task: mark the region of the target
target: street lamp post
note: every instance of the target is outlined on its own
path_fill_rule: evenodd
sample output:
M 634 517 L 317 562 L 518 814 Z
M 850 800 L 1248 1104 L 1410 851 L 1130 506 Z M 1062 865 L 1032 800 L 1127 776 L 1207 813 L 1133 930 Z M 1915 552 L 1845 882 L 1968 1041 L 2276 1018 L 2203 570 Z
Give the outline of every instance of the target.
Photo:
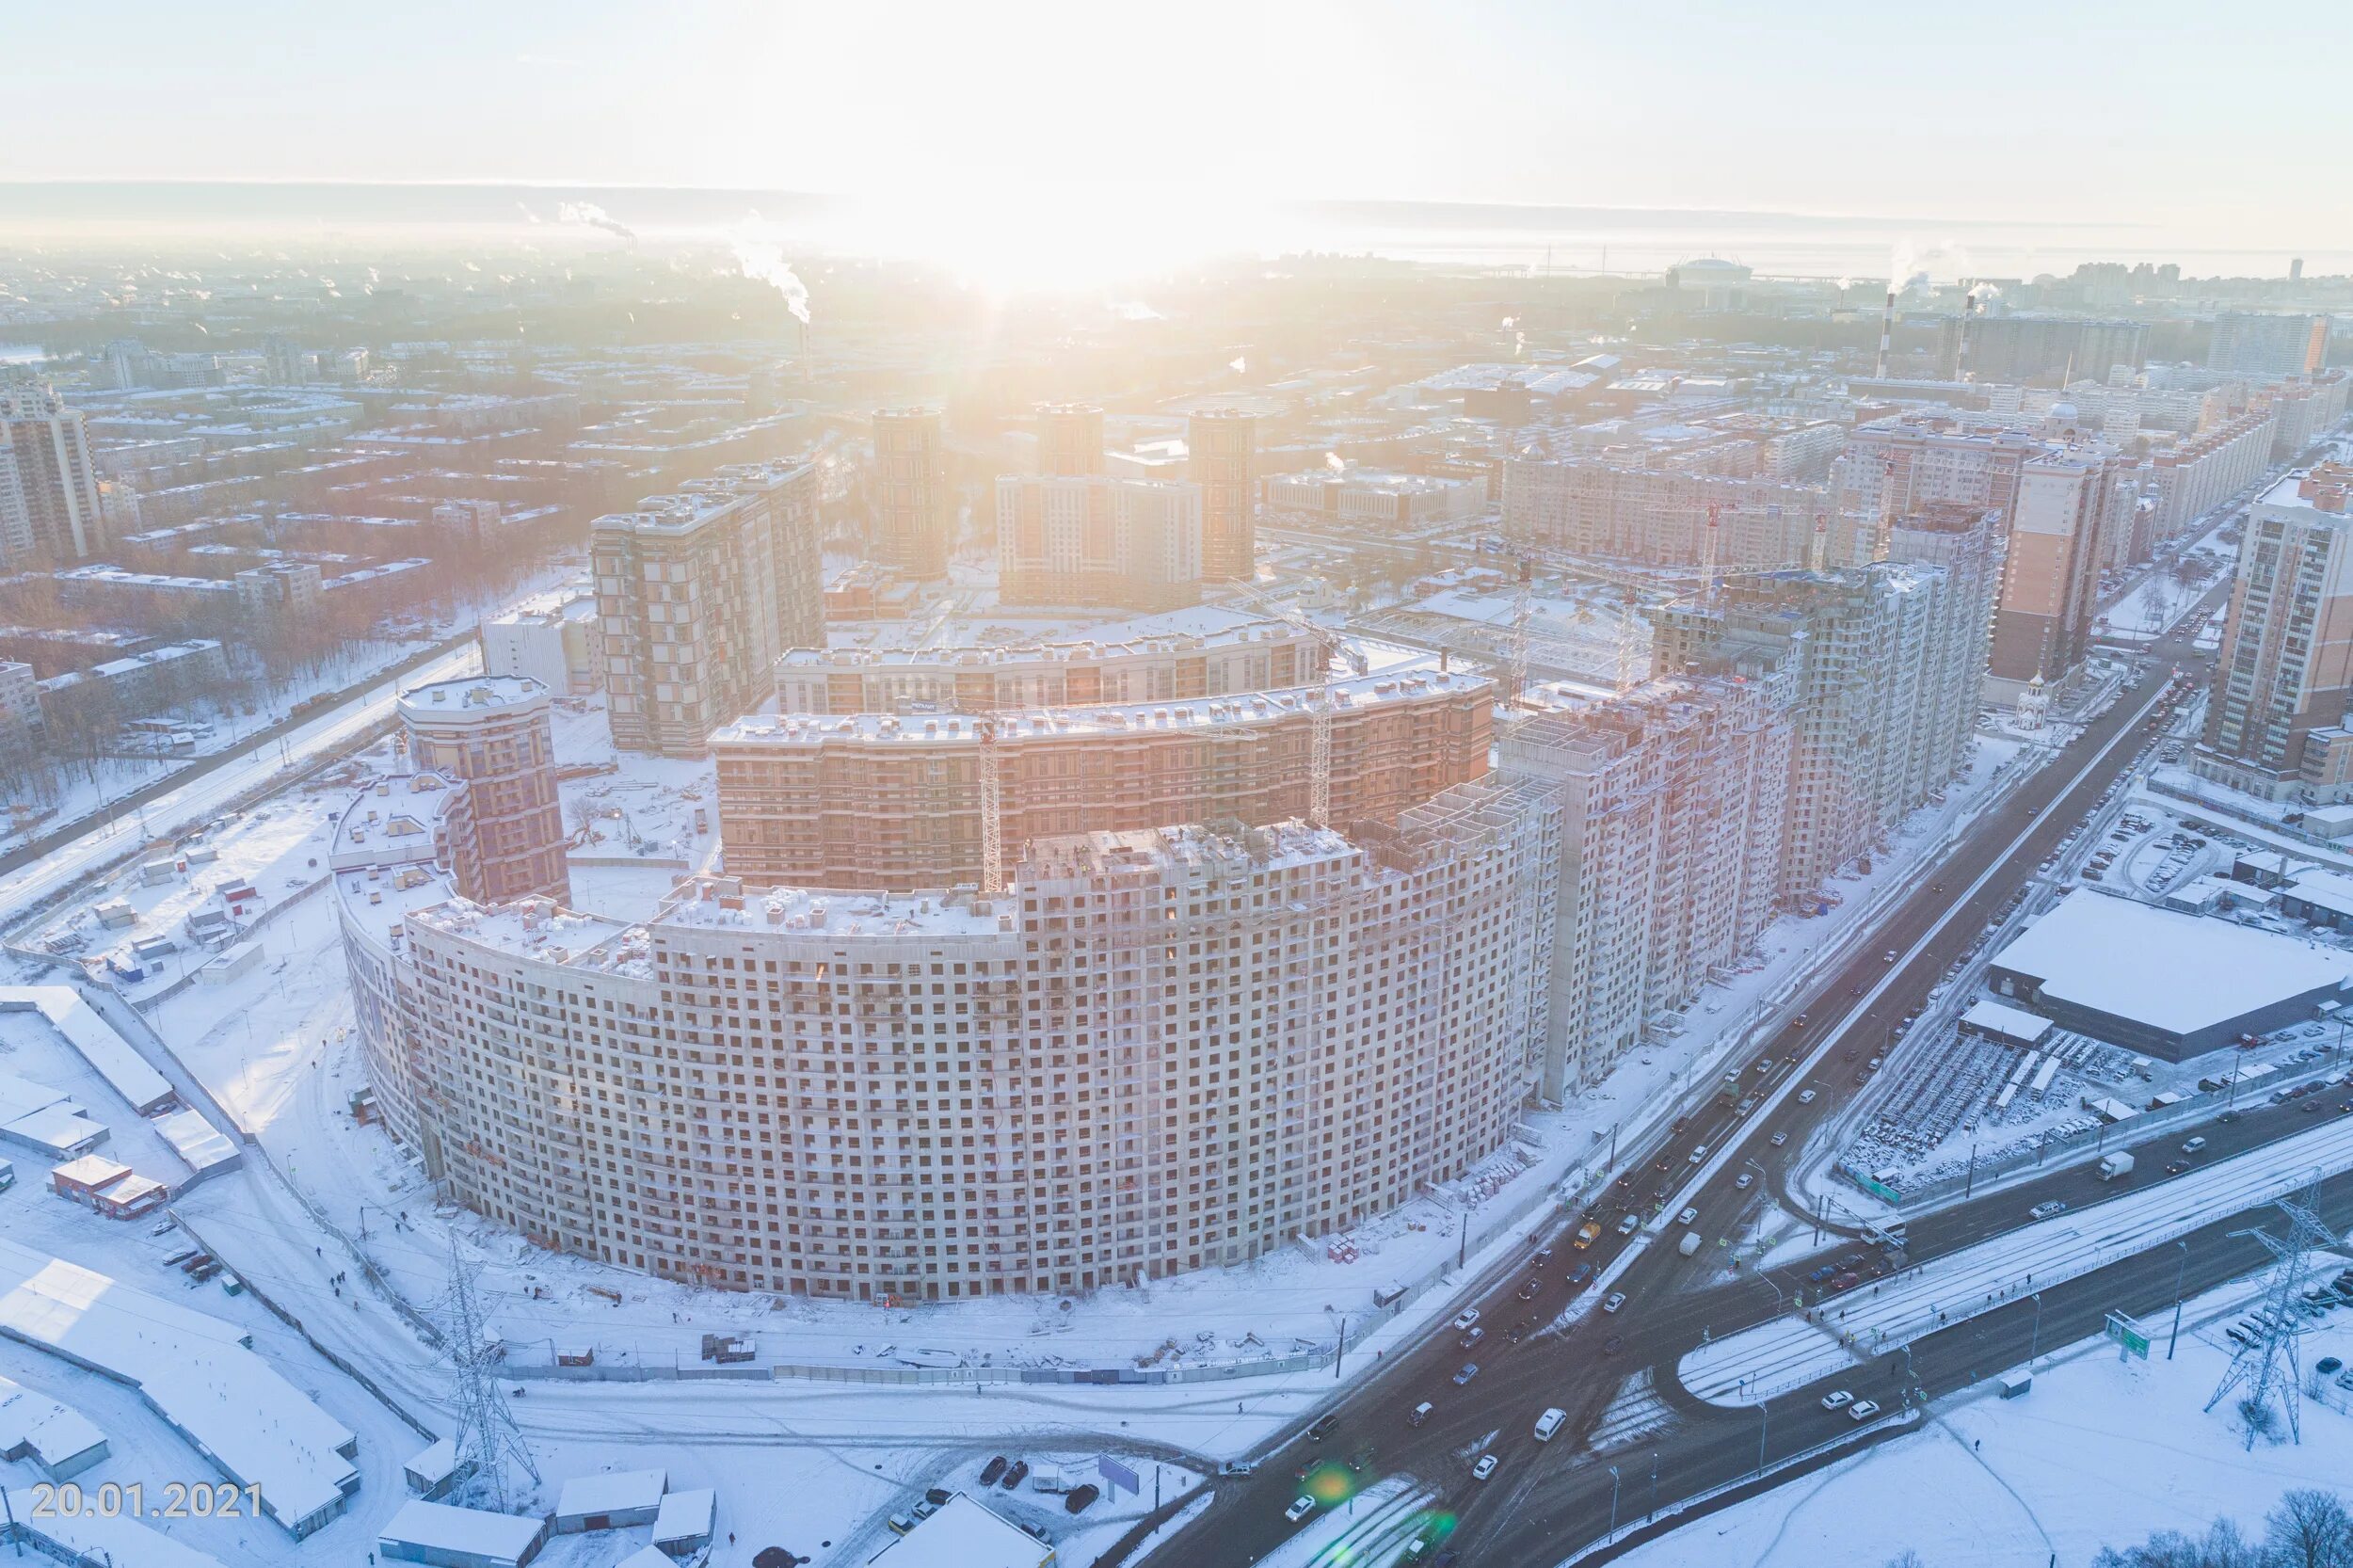
M 1612 1464 L 1609 1469 L 1612 1483 L 1609 1529 L 1606 1539 L 1614 1539 L 1618 1512 L 1620 1480 L 1620 1468 Z
M 2169 1335 L 2167 1360 L 2173 1360 L 2183 1311 L 2183 1291 L 2189 1249 L 2186 1240 L 2178 1240 L 2176 1244 L 2182 1254 L 2177 1266 L 2176 1297 L 2171 1327 Z
M 1658 1453 L 1655 1449 L 1651 1461 L 1649 1507 L 1645 1519 L 1655 1518 L 1657 1511 L 1657 1497 L 1658 1472 Z
M 1760 1412 L 1760 1439 L 1757 1473 L 1762 1477 L 1766 1463 L 1767 1445 L 1769 1430 L 1769 1401 L 1761 1400 L 1758 1407 Z
M 2041 1304 L 2041 1295 L 2039 1291 L 2032 1294 L 2031 1298 L 2035 1308 L 2033 1321 L 2028 1369 L 2029 1375 L 2033 1372 L 2035 1362 L 2039 1355 L 2039 1331 Z

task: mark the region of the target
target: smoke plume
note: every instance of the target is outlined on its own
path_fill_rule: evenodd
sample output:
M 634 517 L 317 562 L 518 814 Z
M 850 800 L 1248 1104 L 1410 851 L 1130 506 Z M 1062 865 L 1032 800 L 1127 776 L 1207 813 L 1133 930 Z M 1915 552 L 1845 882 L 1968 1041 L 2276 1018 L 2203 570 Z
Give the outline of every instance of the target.
M 602 230 L 632 243 L 638 239 L 635 232 L 612 217 L 600 207 L 594 203 L 567 201 L 560 204 L 558 210 L 559 221 L 566 224 L 587 226 Z
M 777 232 L 754 210 L 729 236 L 735 258 L 744 277 L 769 284 L 782 296 L 788 311 L 804 326 L 810 324 L 809 293 L 786 260 Z

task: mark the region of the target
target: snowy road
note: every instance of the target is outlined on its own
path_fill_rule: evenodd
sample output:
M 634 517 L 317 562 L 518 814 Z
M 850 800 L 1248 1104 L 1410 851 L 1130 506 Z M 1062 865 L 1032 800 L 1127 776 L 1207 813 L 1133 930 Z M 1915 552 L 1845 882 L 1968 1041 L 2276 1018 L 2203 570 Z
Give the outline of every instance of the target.
M 14 918 L 109 862 L 126 856 L 150 839 L 217 811 L 232 800 L 281 774 L 295 772 L 347 744 L 390 717 L 399 688 L 458 677 L 478 668 L 478 645 L 471 643 L 410 672 L 376 683 L 360 697 L 327 712 L 286 734 L 257 743 L 192 781 L 148 803 L 142 811 L 124 815 L 50 850 L 0 880 L 0 917 Z
M 2284 1197 L 2315 1177 L 2353 1169 L 2353 1118 L 2340 1118 L 2250 1154 L 2167 1178 L 2144 1169 L 2133 1178 L 2146 1184 L 2120 1197 L 2014 1230 L 1871 1287 L 1827 1298 L 1815 1307 L 1818 1323 L 1795 1315 L 1782 1317 L 1692 1352 L 1677 1368 L 1691 1393 L 1721 1405 L 1743 1406 L 1833 1374 L 1867 1356 L 2174 1240 L 2222 1217 Z

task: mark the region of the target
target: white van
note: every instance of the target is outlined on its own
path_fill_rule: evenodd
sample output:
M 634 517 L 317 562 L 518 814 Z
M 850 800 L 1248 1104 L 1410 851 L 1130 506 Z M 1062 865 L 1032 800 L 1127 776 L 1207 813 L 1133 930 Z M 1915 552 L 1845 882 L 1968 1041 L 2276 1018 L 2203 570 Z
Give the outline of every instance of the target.
M 1549 1442 L 1566 1420 L 1566 1411 L 1558 1407 L 1545 1410 L 1534 1424 L 1534 1436 L 1539 1442 Z

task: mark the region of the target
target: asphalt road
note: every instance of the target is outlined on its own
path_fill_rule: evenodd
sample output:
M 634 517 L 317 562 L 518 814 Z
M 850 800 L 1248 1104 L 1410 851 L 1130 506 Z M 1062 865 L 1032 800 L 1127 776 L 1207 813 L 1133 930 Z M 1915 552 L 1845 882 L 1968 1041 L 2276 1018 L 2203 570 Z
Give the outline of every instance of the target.
M 1769 1402 L 1768 1416 L 1694 1404 L 1671 1381 L 1659 1391 L 1678 1407 L 1674 1423 L 1658 1436 L 1661 1473 L 1654 1504 L 1648 1458 L 1641 1458 L 1639 1497 L 1627 1455 L 1596 1456 L 1585 1442 L 1630 1374 L 1645 1367 L 1669 1368 L 1706 1333 L 1719 1336 L 1770 1317 L 1814 1258 L 1723 1287 L 1699 1288 L 1717 1266 L 1661 1242 L 1633 1260 L 1612 1288 L 1627 1297 L 1619 1313 L 1590 1312 L 1561 1331 L 1547 1327 L 1577 1293 L 1565 1280 L 1581 1262 L 1605 1272 L 1625 1245 L 1614 1221 L 1690 1202 L 1706 1235 L 1728 1235 L 1819 1126 L 1861 1092 L 1854 1076 L 2073 827 L 2135 764 L 2169 715 L 2148 705 L 2175 664 L 2202 674 L 2185 639 L 2167 639 L 2152 648 L 2148 670 L 2072 747 L 1981 819 L 1837 971 L 1821 976 L 1803 1016 L 1742 1086 L 1761 1097 L 1801 1074 L 1816 1097 L 1801 1105 L 1797 1095 L 1744 1118 L 1721 1106 L 1642 1153 L 1599 1209 L 1605 1235 L 1587 1252 L 1570 1247 L 1571 1220 L 1537 1240 L 1555 1254 L 1545 1270 L 1504 1269 L 1464 1298 L 1480 1308 L 1486 1340 L 1465 1352 L 1449 1331 L 1396 1355 L 1335 1406 L 1338 1426 L 1319 1443 L 1295 1434 L 1248 1479 L 1222 1481 L 1210 1509 L 1151 1554 L 1152 1563 L 1249 1564 L 1296 1532 L 1282 1513 L 1300 1491 L 1301 1467 L 1372 1450 L 1359 1480 L 1405 1471 L 1438 1491 L 1458 1523 L 1448 1544 L 1465 1564 L 1551 1562 L 1609 1531 L 1609 1463 L 1621 1466 L 1621 1508 L 1664 1508 L 1753 1468 L 1760 1438 L 1773 1456 L 1791 1454 L 1851 1426 L 1800 1393 Z M 1911 1259 L 1919 1262 L 2015 1226 L 2046 1192 L 2079 1206 L 2108 1194 L 2079 1166 L 1926 1216 L 1910 1227 Z M 2136 1258 L 2044 1294 L 2044 1329 L 2055 1344 L 2096 1331 L 2108 1306 L 2146 1306 L 2137 1268 L 2159 1270 L 2171 1288 L 2174 1248 L 2155 1262 Z M 2014 1307 L 1920 1341 L 1916 1372 L 1930 1396 L 2025 1359 L 2000 1340 Z M 2265 1109 L 2205 1130 L 2208 1159 L 2312 1124 L 2296 1108 Z M 1682 1192 L 1697 1144 L 1720 1156 L 1727 1137 L 1738 1145 L 1696 1197 Z M 2190 1280 L 2221 1279 L 2252 1265 L 2218 1245 L 2199 1252 Z M 1470 1480 L 1465 1454 L 1491 1438 L 1503 1466 L 1488 1483 Z M 1547 1405 L 1568 1410 L 1569 1427 L 1547 1446 L 1533 1441 L 1532 1423 Z M 1883 1363 L 1849 1379 L 1858 1398 L 1881 1398 L 1895 1386 Z M 1417 1428 L 1406 1414 L 1426 1400 L 1434 1413 Z M 1833 1256 L 1858 1252 L 1856 1243 L 1825 1238 Z M 1464 1363 L 1481 1368 L 1466 1385 L 1452 1382 Z M 1529 1278 L 1542 1281 L 1531 1303 L 1517 1298 Z M 1505 1342 L 1510 1328 L 1526 1323 L 1525 1342 Z M 1889 948 L 1902 955 L 1892 970 L 1880 957 Z M 2102 758 L 2107 741 L 2134 731 Z

